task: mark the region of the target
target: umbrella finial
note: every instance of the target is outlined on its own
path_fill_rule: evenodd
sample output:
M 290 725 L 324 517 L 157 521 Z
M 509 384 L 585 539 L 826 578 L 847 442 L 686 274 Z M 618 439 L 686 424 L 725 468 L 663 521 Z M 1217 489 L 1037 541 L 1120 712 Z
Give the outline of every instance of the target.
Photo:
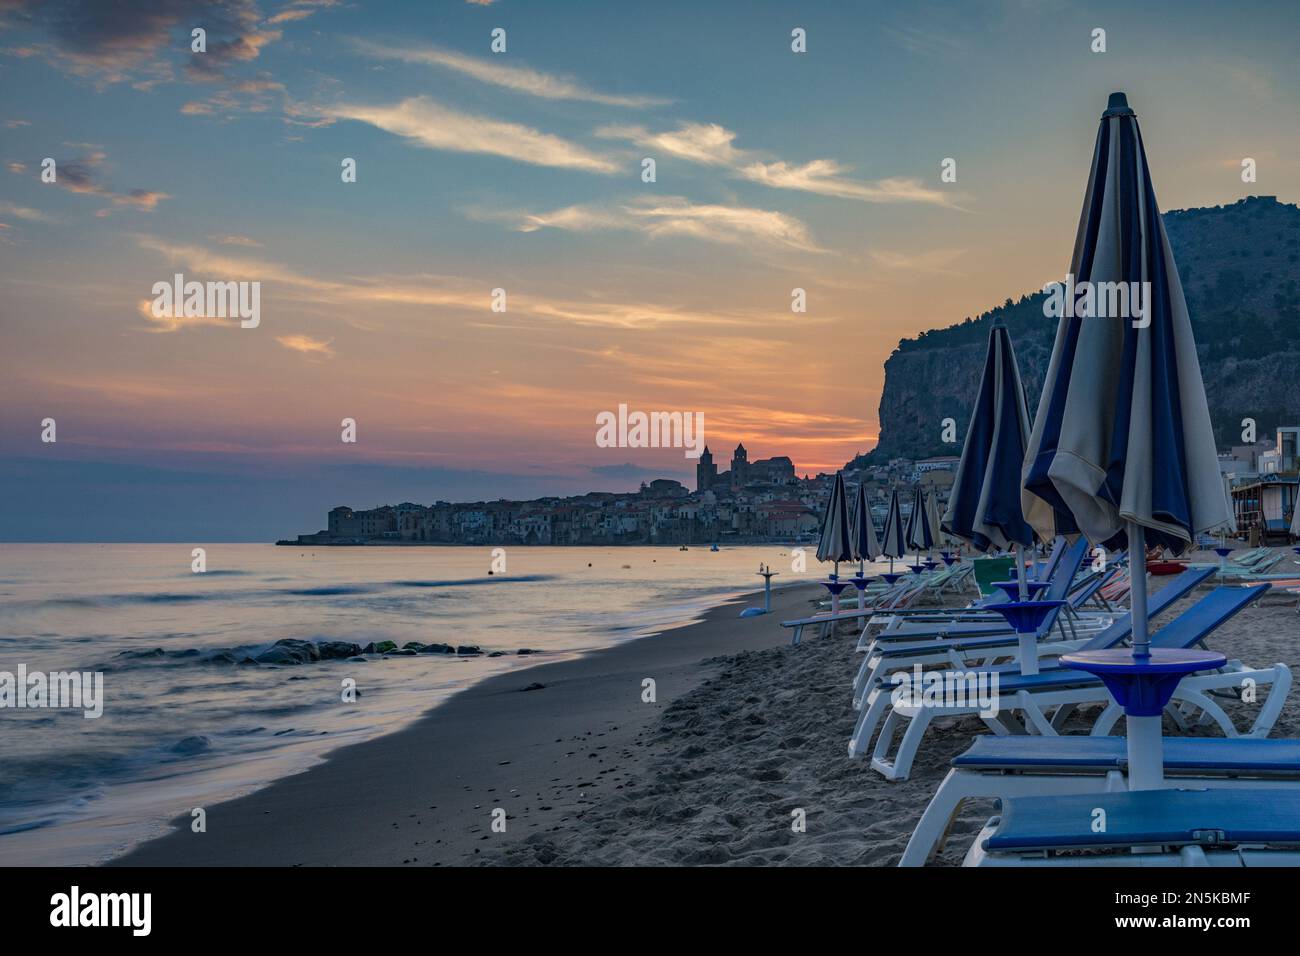
M 1134 111 L 1129 106 L 1125 92 L 1114 92 L 1110 94 L 1106 111 L 1102 114 L 1104 118 L 1111 116 L 1131 116 L 1135 115 Z

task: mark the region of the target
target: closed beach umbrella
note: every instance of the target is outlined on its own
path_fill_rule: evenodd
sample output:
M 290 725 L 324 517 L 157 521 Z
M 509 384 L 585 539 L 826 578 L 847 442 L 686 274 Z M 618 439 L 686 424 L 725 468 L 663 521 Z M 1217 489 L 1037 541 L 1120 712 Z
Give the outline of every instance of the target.
M 1022 474 L 1030 432 L 1030 418 L 1017 360 L 1008 331 L 1001 322 L 995 322 L 990 330 L 985 363 L 947 509 L 940 524 L 944 531 L 970 543 L 980 551 L 1016 549 L 1021 599 L 1025 598 L 1023 548 L 1033 544 L 1034 532 L 1021 510 Z
M 1077 295 L 1066 286 L 1062 312 L 1025 463 L 1023 505 L 1026 518 L 1045 539 L 1059 528 L 1052 511 L 1066 512 L 1089 541 L 1113 548 L 1128 546 L 1134 570 L 1132 607 L 1134 657 L 1149 656 L 1143 565 L 1145 544 L 1158 544 L 1178 555 L 1194 543 L 1198 534 L 1231 522 L 1218 467 L 1214 438 L 1191 326 L 1177 270 L 1157 204 L 1136 119 L 1123 93 L 1115 93 L 1102 117 L 1070 271 Z M 1121 304 L 1120 316 L 1097 314 L 1104 301 Z
M 914 491 L 912 508 L 907 522 L 906 537 L 908 545 L 918 553 L 918 563 L 921 552 L 932 550 L 934 545 L 936 529 L 931 528 L 928 518 L 924 490 L 918 485 Z
M 890 558 L 890 568 L 892 573 L 894 559 L 903 557 L 907 547 L 904 534 L 904 525 L 902 520 L 897 488 L 892 493 L 883 531 L 881 545 L 881 554 Z
M 1292 536 L 1300 538 L 1300 498 L 1294 503 L 1294 515 L 1290 530 Z M 1236 530 L 1234 525 L 1234 531 Z
M 949 543 L 947 536 L 942 531 L 937 491 L 931 491 L 926 497 L 926 518 L 936 545 L 944 546 Z
M 1022 513 L 1021 498 L 1022 470 L 1030 432 L 1030 418 L 1017 362 L 1008 331 L 1002 323 L 995 323 L 990 330 L 986 359 L 947 508 L 940 524 L 945 532 L 971 543 L 978 551 L 1008 550 L 1016 546 L 1031 546 L 1035 534 Z
M 837 472 L 822 527 L 816 554 L 817 559 L 822 562 L 830 561 L 835 563 L 835 577 L 838 573 L 838 563 L 842 561 L 852 561 L 854 556 L 849 532 L 850 526 L 845 488 L 842 473 Z
M 859 483 L 856 495 L 851 524 L 851 542 L 854 559 L 860 562 L 873 561 L 882 553 L 867 501 L 865 483 Z

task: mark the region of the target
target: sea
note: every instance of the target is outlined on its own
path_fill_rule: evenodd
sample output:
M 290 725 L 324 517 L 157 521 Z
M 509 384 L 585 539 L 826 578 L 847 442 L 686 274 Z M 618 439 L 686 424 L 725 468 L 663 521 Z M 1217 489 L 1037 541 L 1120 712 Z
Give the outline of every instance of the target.
M 0 544 L 0 675 L 54 671 L 102 674 L 102 716 L 87 719 L 83 710 L 0 707 L 0 865 L 95 864 L 166 830 L 169 821 L 309 767 L 335 748 L 394 731 L 476 681 L 689 624 L 719 602 L 761 588 L 760 564 L 778 572 L 773 587 L 816 580 L 823 573 L 810 553 L 802 573 L 790 546 L 697 547 L 512 547 L 498 553 L 487 547 L 326 547 L 225 544 L 205 545 L 205 570 L 196 573 L 191 544 Z M 286 665 L 245 663 L 285 638 L 310 641 L 438 643 L 482 649 L 479 655 L 423 654 Z

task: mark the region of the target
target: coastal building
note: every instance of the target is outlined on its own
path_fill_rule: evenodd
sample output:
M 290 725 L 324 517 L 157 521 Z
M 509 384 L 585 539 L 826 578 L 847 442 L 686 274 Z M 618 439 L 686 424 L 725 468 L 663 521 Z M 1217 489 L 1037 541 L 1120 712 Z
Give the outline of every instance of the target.
M 733 454 L 729 479 L 730 485 L 733 491 L 741 489 L 748 479 L 748 468 L 747 451 L 741 442 L 737 447 Z
M 1253 530 L 1265 537 L 1287 536 L 1294 514 L 1300 480 L 1296 477 L 1271 473 L 1252 476 L 1240 480 L 1231 487 L 1231 500 L 1238 531 L 1249 534 Z
M 711 453 L 707 445 L 706 445 L 696 465 L 696 492 L 704 492 L 710 490 L 718 480 L 718 472 Z

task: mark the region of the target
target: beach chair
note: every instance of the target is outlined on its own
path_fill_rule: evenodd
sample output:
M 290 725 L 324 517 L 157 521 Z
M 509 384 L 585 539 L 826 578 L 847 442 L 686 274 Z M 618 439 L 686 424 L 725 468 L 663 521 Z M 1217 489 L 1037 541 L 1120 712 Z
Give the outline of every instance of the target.
M 924 666 L 947 666 L 954 669 L 991 664 L 1014 656 L 1018 648 L 1017 635 L 1005 631 L 999 635 L 963 637 L 950 640 L 903 642 L 882 642 L 870 649 L 854 681 L 855 707 L 859 708 L 866 693 L 893 672 L 920 664 Z M 1105 619 L 1105 626 L 1096 635 L 1040 641 L 1037 646 L 1040 668 L 1054 666 L 1054 657 L 1077 650 L 1098 650 L 1117 646 L 1130 638 L 1132 631 L 1131 616 L 1125 614 L 1120 618 Z M 1148 620 L 1153 619 L 1192 591 L 1213 573 L 1210 569 L 1188 570 L 1174 578 L 1148 598 Z M 1003 671 L 1018 672 L 1018 665 L 1010 664 Z
M 971 615 L 947 622 L 941 638 L 909 639 L 887 630 L 879 633 L 872 639 L 867 637 L 868 630 L 879 618 L 869 618 L 856 650 L 866 654 L 853 680 L 853 708 L 858 709 L 865 691 L 876 677 L 920 663 L 924 666 L 975 666 L 994 663 L 1014 655 L 1018 649 L 1018 635 L 1007 627 L 1004 618 Z M 1049 658 L 1082 647 L 1084 642 L 1113 625 L 1116 614 L 1081 613 L 1081 608 L 1105 579 L 1104 575 L 1076 590 L 1061 609 L 1056 628 L 1061 632 L 1057 639 L 1048 639 L 1050 628 L 1036 646 L 1039 658 Z
M 817 627 L 819 637 L 825 637 L 834 626 L 841 622 L 866 621 L 881 611 L 910 606 L 924 590 L 923 584 L 901 578 L 895 585 L 866 602 L 866 607 L 860 609 L 853 603 L 841 602 L 839 613 L 833 614 L 828 611 L 822 611 L 807 617 L 781 622 L 781 627 L 793 630 L 791 645 L 801 643 L 803 630 L 808 627 Z
M 893 702 L 890 687 L 879 682 L 863 704 L 864 715 L 887 711 L 872 754 L 871 766 L 890 780 L 906 779 L 930 723 L 938 717 L 977 715 L 998 735 L 1025 734 L 1058 735 L 1067 719 L 1081 704 L 1098 703 L 1106 705 L 1090 729 L 1093 735 L 1107 735 L 1124 713 L 1097 677 L 1085 672 L 1057 666 L 1032 675 L 992 667 L 972 674 L 986 673 L 988 682 L 996 675 L 997 708 L 994 716 L 980 715 L 980 707 L 963 700 L 961 704 Z M 1196 725 L 1215 723 L 1226 736 L 1267 737 L 1280 712 L 1290 686 L 1290 670 L 1281 662 L 1267 668 L 1248 668 L 1234 659 L 1219 670 L 1192 675 L 1180 683 L 1166 709 L 1182 727 L 1189 724 L 1189 715 L 1197 712 Z M 1221 587 L 1213 590 L 1151 637 L 1151 647 L 1189 648 L 1201 645 L 1210 633 L 1262 596 L 1269 585 L 1246 588 Z M 1242 734 L 1214 697 L 1223 692 L 1234 694 L 1249 686 L 1253 691 L 1266 685 L 1271 689 L 1250 729 Z M 850 756 L 856 755 L 869 742 L 869 726 L 850 740 Z
M 897 616 L 908 621 L 923 620 L 950 620 L 970 614 L 978 613 L 984 616 L 996 615 L 996 612 L 980 611 L 983 606 L 1000 602 L 1006 599 L 1005 593 L 999 588 L 994 588 L 990 587 L 991 593 L 982 594 L 964 608 L 958 609 L 930 608 L 902 611 Z M 1036 567 L 1036 580 L 1050 580 L 1055 574 L 1069 546 L 1064 538 L 1058 538 L 1049 557 Z M 976 566 L 972 563 L 953 566 L 960 569 L 963 576 L 974 576 Z
M 866 628 L 857 649 L 869 653 L 877 647 L 906 642 L 912 643 L 949 638 L 992 636 L 1014 633 L 1001 613 L 976 606 L 947 612 L 923 609 L 914 614 L 882 613 L 868 621 L 868 626 L 883 624 L 882 628 L 870 637 Z M 1065 619 L 1057 623 L 1054 616 L 1045 625 L 1045 633 L 1052 629 L 1047 624 L 1058 623 L 1061 631 L 1078 626 L 1089 627 L 1089 620 L 1100 617 L 1108 624 L 1116 612 L 1103 615 L 1085 611 L 1084 607 L 1114 571 L 1099 575 L 1088 572 L 1069 586 L 1071 590 L 1064 597 L 1065 603 L 1058 611 Z M 1051 595 L 1057 589 L 1049 589 Z
M 951 768 L 923 813 L 899 861 L 899 867 L 923 866 L 944 846 L 952 821 L 967 800 L 1121 792 L 1128 789 L 1127 739 L 1121 736 L 1081 737 L 1005 737 L 982 735 L 973 738 L 970 748 L 953 759 Z M 1279 739 L 1168 737 L 1163 740 L 1165 776 L 1169 786 L 1215 789 L 1300 789 L 1300 741 Z
M 1152 790 L 1066 796 L 1017 797 L 1003 801 L 1001 811 L 982 832 L 964 861 L 964 866 L 1140 866 L 1239 867 L 1300 865 L 1300 789 Z M 1099 812 L 1104 814 L 1105 828 L 1095 827 Z
M 1014 630 L 1000 617 L 987 623 L 930 623 L 923 621 L 904 621 L 899 618 L 890 619 L 883 630 L 876 636 L 876 640 L 938 638 L 965 636 L 989 636 Z M 1054 568 L 1050 586 L 1043 595 L 1048 599 L 1064 600 L 1072 586 L 1087 549 L 1087 541 L 1081 537 L 1075 543 L 1064 550 L 1064 554 Z M 1047 632 L 1057 616 L 1054 612 L 1044 626 L 1043 633 Z M 866 647 L 860 642 L 859 648 L 865 651 Z

